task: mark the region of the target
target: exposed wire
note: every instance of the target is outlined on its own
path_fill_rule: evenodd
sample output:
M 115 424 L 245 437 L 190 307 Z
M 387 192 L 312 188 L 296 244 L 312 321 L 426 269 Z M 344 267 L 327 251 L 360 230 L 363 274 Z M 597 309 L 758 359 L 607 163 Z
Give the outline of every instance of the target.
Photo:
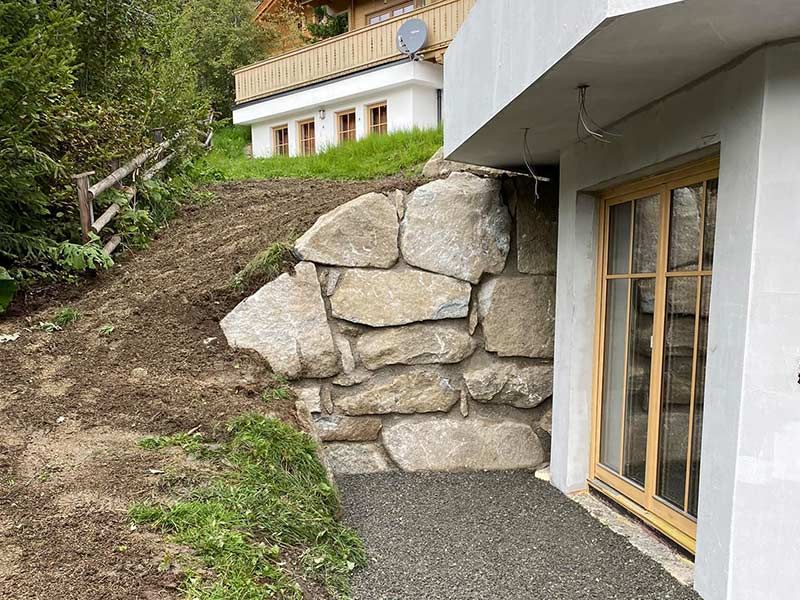
M 538 187 L 540 179 L 536 173 L 532 165 L 532 154 L 528 146 L 528 138 L 529 128 L 524 128 L 523 133 L 523 161 L 527 169 L 534 181 L 534 188 L 535 202 L 539 200 L 539 196 Z
M 578 141 L 583 142 L 585 138 L 582 133 L 582 130 L 594 139 L 607 144 L 612 142 L 607 137 L 622 137 L 620 134 L 603 129 L 591 116 L 587 107 L 587 92 L 590 85 L 585 84 L 578 86 L 578 114 L 576 122 L 576 132 Z

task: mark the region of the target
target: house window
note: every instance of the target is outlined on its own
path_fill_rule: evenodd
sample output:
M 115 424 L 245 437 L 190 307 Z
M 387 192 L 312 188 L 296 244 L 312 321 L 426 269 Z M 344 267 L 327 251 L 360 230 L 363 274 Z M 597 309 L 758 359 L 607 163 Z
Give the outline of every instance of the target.
M 298 123 L 299 132 L 300 152 L 303 155 L 312 155 L 316 153 L 315 138 L 315 124 L 313 120 L 310 120 Z
M 413 0 L 412 2 L 405 2 L 395 6 L 384 9 L 379 12 L 371 14 L 367 16 L 367 24 L 372 25 L 379 24 L 392 18 L 401 16 L 409 13 L 413 11 L 415 7 Z
M 352 141 L 356 140 L 356 114 L 354 109 L 344 112 L 338 113 L 337 117 L 338 139 L 339 142 Z
M 289 152 L 289 134 L 288 125 L 284 125 L 273 128 L 273 156 L 288 156 Z
M 369 134 L 385 134 L 388 130 L 388 120 L 387 105 L 386 102 L 368 107 Z

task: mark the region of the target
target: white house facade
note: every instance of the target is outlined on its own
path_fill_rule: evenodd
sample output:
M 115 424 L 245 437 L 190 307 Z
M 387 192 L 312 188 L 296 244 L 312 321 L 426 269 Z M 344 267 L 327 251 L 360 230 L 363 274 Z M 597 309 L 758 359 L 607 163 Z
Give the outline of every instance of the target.
M 405 60 L 325 82 L 239 105 L 233 111 L 233 123 L 251 126 L 254 157 L 268 157 L 278 154 L 294 156 L 318 152 L 346 140 L 361 139 L 371 133 L 378 134 L 417 128 L 434 128 L 438 126 L 441 113 L 442 66 L 431 62 Z
M 453 92 L 444 97 L 445 154 L 450 159 L 498 168 L 551 170 L 559 175 L 540 185 L 557 187 L 559 206 L 552 456 L 552 483 L 566 494 L 589 488 L 621 504 L 695 555 L 695 588 L 705 600 L 790 600 L 800 597 L 800 148 L 800 8 L 797 0 L 479 0 L 446 55 L 444 86 Z

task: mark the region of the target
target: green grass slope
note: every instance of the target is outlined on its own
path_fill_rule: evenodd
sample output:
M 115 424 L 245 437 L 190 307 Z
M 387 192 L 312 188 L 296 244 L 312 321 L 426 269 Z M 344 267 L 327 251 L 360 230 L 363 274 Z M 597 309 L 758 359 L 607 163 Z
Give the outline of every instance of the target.
M 284 178 L 312 178 L 342 180 L 362 180 L 398 174 L 413 175 L 419 174 L 422 166 L 443 143 L 442 129 L 403 131 L 386 135 L 370 136 L 359 141 L 349 142 L 330 148 L 316 155 L 310 156 L 252 159 L 245 156 L 244 149 L 250 141 L 249 127 L 229 126 L 220 129 L 215 133 L 212 150 L 198 163 L 199 174 L 204 178 L 212 180 L 250 180 Z

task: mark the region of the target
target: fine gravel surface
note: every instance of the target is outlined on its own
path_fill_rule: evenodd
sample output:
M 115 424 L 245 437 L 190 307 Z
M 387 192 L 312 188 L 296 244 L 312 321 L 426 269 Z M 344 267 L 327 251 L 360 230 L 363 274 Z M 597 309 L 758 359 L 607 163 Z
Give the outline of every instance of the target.
M 561 600 L 699 600 L 698 596 L 620 537 L 590 516 L 584 509 L 529 472 L 443 474 L 384 474 L 337 477 L 343 496 L 345 521 L 359 531 L 366 543 L 370 564 L 356 573 L 353 584 L 353 600 L 464 600 L 468 599 Z

